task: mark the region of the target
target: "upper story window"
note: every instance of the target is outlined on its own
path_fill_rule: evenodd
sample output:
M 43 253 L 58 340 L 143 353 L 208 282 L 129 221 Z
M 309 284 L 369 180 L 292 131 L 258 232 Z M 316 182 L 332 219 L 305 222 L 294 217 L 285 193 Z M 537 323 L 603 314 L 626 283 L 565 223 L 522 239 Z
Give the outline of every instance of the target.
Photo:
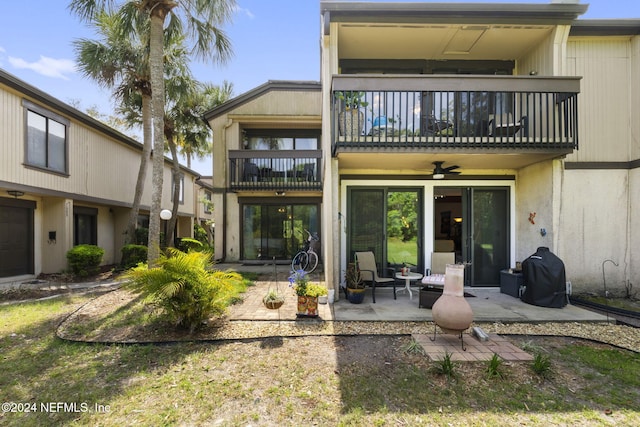
M 317 131 L 301 130 L 297 131 L 279 130 L 247 130 L 245 134 L 245 148 L 251 150 L 314 150 L 318 149 L 319 134 Z
M 174 191 L 177 184 L 178 186 L 178 201 L 180 205 L 184 204 L 184 177 L 182 174 L 177 182 L 175 178 L 175 176 L 172 180 L 172 187 L 171 200 L 173 203 L 174 197 Z
M 212 211 L 212 193 L 206 190 L 204 198 L 206 198 L 205 199 L 203 203 L 204 205 L 204 212 L 208 214 L 213 212 Z
M 48 170 L 64 174 L 68 173 L 68 130 L 70 122 L 66 119 L 28 101 L 24 100 L 23 105 L 26 109 L 26 131 L 25 164 L 39 168 Z

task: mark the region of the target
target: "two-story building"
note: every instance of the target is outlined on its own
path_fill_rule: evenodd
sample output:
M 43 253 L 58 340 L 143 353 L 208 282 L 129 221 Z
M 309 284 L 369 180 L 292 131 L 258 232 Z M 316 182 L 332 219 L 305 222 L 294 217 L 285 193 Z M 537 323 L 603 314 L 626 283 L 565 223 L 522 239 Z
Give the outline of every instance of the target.
M 640 20 L 579 20 L 588 6 L 570 0 L 535 4 L 403 3 L 321 2 L 321 83 L 270 82 L 209 112 L 206 116 L 214 130 L 214 199 L 216 207 L 216 253 L 227 261 L 290 259 L 303 241 L 305 228 L 320 233 L 325 281 L 336 289 L 355 251 L 373 250 L 380 269 L 407 262 L 421 271 L 429 266 L 432 251 L 454 251 L 458 262 L 466 263 L 466 286 L 497 286 L 501 270 L 514 266 L 544 245 L 564 260 L 568 278 L 576 290 L 602 289 L 603 263 L 612 259 L 618 266 L 607 265 L 607 284 L 639 283 L 640 279 L 640 214 Z
M 136 141 L 7 73 L 0 69 L 0 283 L 20 282 L 43 273 L 57 273 L 67 269 L 66 252 L 74 246 L 82 243 L 98 245 L 105 250 L 103 265 L 119 263 L 139 168 L 142 145 Z M 194 217 L 206 219 L 210 214 L 197 212 L 199 202 L 195 193 L 201 191 L 206 194 L 206 187 L 196 183 L 198 175 L 195 171 L 184 169 L 176 237 L 192 237 Z M 147 226 L 151 201 L 151 165 L 149 167 L 139 218 L 140 225 Z M 166 160 L 164 175 L 163 208 L 171 210 L 172 188 L 171 162 Z

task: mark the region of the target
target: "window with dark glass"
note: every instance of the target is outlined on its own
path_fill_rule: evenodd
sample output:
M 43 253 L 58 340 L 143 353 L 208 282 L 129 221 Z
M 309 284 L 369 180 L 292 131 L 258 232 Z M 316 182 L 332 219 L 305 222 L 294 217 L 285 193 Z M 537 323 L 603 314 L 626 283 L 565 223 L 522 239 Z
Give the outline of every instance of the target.
M 247 140 L 247 144 L 246 148 L 250 150 L 316 150 L 318 147 L 318 136 L 279 136 L 276 134 L 257 135 L 249 136 Z
M 204 211 L 206 213 L 210 213 L 212 212 L 211 208 L 212 204 L 211 202 L 212 200 L 212 196 L 211 192 L 207 192 L 209 191 L 205 192 Z
M 175 186 L 179 185 L 178 193 L 179 192 L 178 198 L 179 204 L 184 204 L 184 176 L 181 176 L 178 182 L 176 182 L 175 177 L 172 182 L 172 187 L 171 200 L 173 201 Z
M 73 211 L 74 213 L 74 246 L 84 244 L 97 245 L 97 221 L 98 209 L 85 207 L 74 207 Z
M 23 105 L 26 109 L 26 136 L 25 163 L 28 165 L 61 173 L 67 173 L 67 156 L 68 134 L 69 121 L 64 118 L 41 107 L 27 101 L 23 101 Z

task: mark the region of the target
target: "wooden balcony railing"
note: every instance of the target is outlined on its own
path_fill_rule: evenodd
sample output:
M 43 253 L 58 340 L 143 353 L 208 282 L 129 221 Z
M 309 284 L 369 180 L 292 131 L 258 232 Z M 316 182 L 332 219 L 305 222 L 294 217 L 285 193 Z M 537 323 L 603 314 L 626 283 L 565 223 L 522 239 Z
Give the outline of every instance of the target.
M 338 75 L 333 77 L 332 92 L 332 137 L 334 154 L 343 149 L 375 150 L 401 148 L 475 149 L 540 150 L 570 152 L 578 148 L 578 107 L 579 77 L 481 76 L 459 75 Z
M 321 167 L 322 150 L 229 150 L 229 181 L 231 190 L 274 190 L 278 191 L 291 190 L 321 190 L 322 186 Z

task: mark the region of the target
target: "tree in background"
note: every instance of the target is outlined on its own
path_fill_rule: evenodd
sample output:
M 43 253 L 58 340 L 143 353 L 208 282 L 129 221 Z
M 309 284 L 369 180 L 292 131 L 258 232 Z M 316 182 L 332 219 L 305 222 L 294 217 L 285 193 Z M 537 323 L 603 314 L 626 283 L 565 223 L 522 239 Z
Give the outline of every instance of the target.
M 151 88 L 149 70 L 149 53 L 148 25 L 133 31 L 129 28 L 124 28 L 124 23 L 120 14 L 109 14 L 104 12 L 97 15 L 92 23 L 102 40 L 79 39 L 74 41 L 77 63 L 81 72 L 102 86 L 113 90 L 114 96 L 121 110 L 131 103 L 131 99 L 135 94 L 141 101 L 140 113 L 142 120 L 133 120 L 127 118 L 126 123 L 131 127 L 142 124 L 143 136 L 143 147 L 133 200 L 125 235 L 125 243 L 133 243 L 141 199 L 143 194 L 152 144 L 151 122 Z
M 226 82 L 222 88 L 209 84 L 201 84 L 191 79 L 184 78 L 185 74 L 180 74 L 167 79 L 167 105 L 170 106 L 165 113 L 165 135 L 173 161 L 173 177 L 172 216 L 168 224 L 166 240 L 167 246 L 174 246 L 174 239 L 180 196 L 180 191 L 183 181 L 183 176 L 178 159 L 178 150 L 189 153 L 200 153 L 206 150 L 211 151 L 211 132 L 207 122 L 203 118 L 204 112 L 229 99 L 232 93 L 232 85 Z
M 235 0 L 70 0 L 70 9 L 84 20 L 91 21 L 99 14 L 116 6 L 129 17 L 131 24 L 141 19 L 150 19 L 149 43 L 150 49 L 150 71 L 152 98 L 153 152 L 164 153 L 164 104 L 165 98 L 164 75 L 164 44 L 165 22 L 168 17 L 167 31 L 179 27 L 186 27 L 185 33 L 190 35 L 194 42 L 192 52 L 198 58 L 225 61 L 231 54 L 230 42 L 220 27 L 230 20 L 236 4 Z M 153 188 L 150 216 L 148 261 L 151 266 L 156 263 L 160 254 L 160 215 L 163 183 L 163 155 L 155 155 L 153 159 L 153 169 L 152 178 Z
M 233 95 L 233 84 L 225 80 L 221 86 L 209 84 L 205 84 L 198 96 L 202 99 L 197 99 L 192 103 L 191 110 L 191 115 L 201 120 L 205 112 L 229 100 Z M 197 138 L 183 141 L 187 143 L 178 142 L 180 154 L 185 157 L 187 163 L 187 167 L 191 169 L 191 163 L 193 156 L 201 160 L 212 153 L 212 139 L 207 136 L 207 138 Z M 211 134 L 207 128 L 207 135 Z

